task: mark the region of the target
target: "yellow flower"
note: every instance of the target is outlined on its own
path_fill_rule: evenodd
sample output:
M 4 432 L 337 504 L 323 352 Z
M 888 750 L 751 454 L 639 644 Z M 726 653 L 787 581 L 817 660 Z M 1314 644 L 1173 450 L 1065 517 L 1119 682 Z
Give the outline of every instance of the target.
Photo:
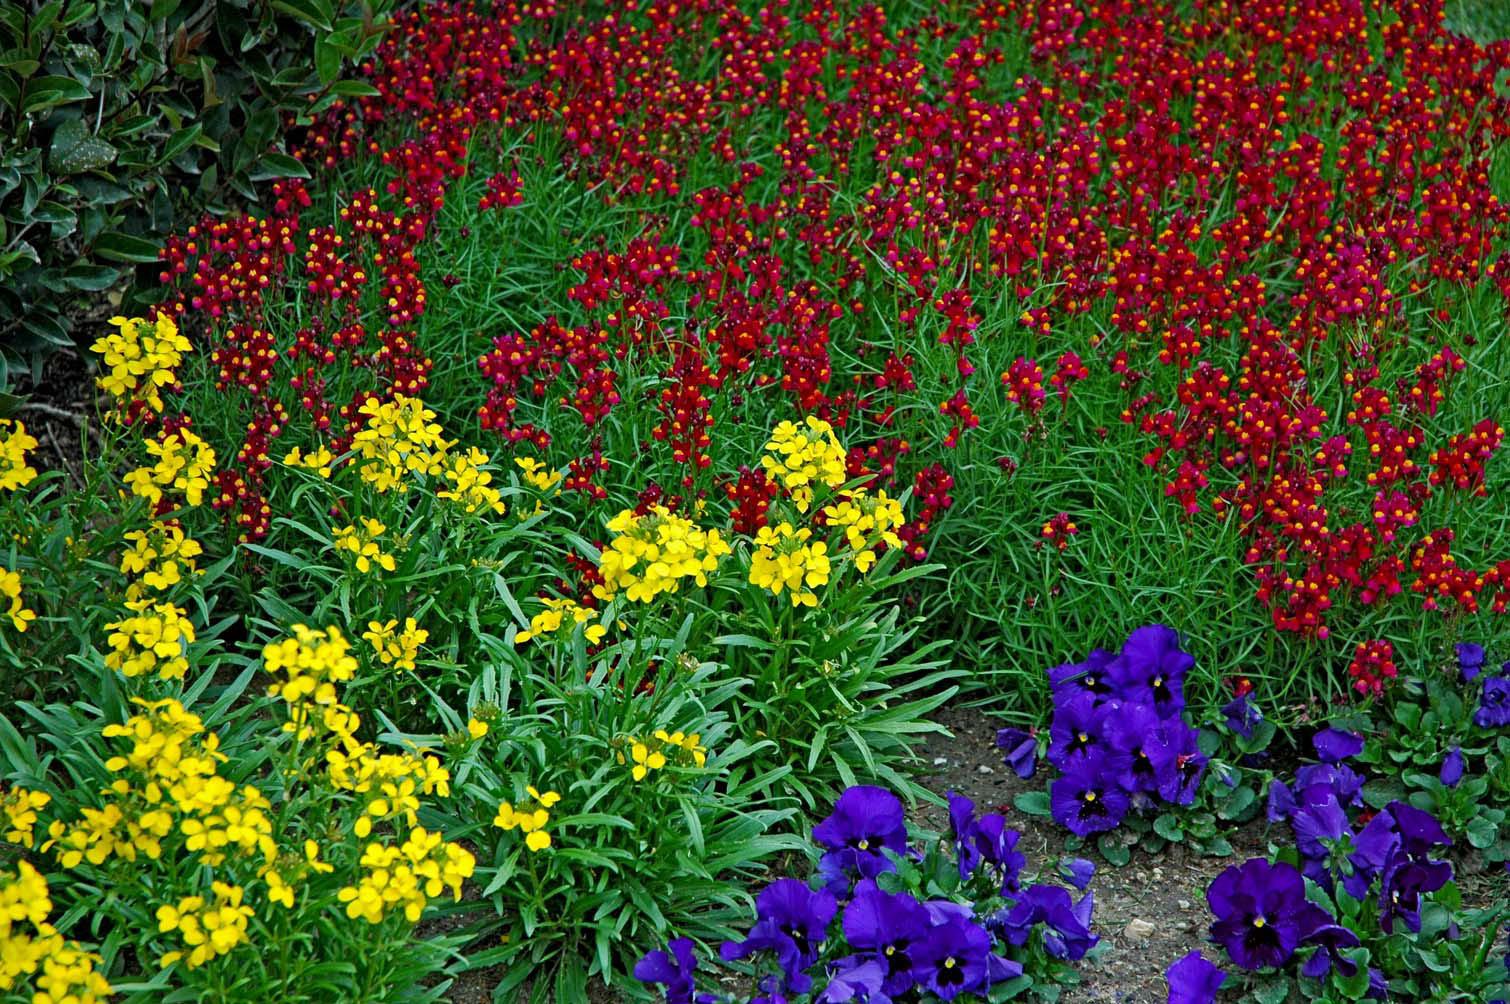
M 454 502 L 466 513 L 490 512 L 502 516 L 507 510 L 499 492 L 491 486 L 492 474 L 482 468 L 489 463 L 489 455 L 473 446 L 465 456 L 455 456 L 442 473 L 448 487 L 437 492 L 437 498 Z
M 410 476 L 416 474 L 435 476 L 443 472 L 446 452 L 452 444 L 444 439 L 440 425 L 434 422 L 435 414 L 418 399 L 396 394 L 392 401 L 385 403 L 369 396 L 358 412 L 368 420 L 353 438 L 353 451 L 360 464 L 361 478 L 381 493 L 406 490 Z
M 239 886 L 217 881 L 212 883 L 213 903 L 200 896 L 183 897 L 175 904 L 165 904 L 157 909 L 158 932 L 164 934 L 177 932 L 185 948 L 165 953 L 160 959 L 160 965 L 166 967 L 182 959 L 189 969 L 194 969 L 248 941 L 247 925 L 253 914 L 251 907 L 243 904 L 244 890 Z
M 50 804 L 51 796 L 46 793 L 18 787 L 0 793 L 0 813 L 4 818 L 4 840 L 28 848 L 33 846 L 33 832 L 38 819 L 37 811 Z
M 335 456 L 323 445 L 321 445 L 305 455 L 297 446 L 284 456 L 283 461 L 285 465 L 304 468 L 315 472 L 323 479 L 330 479 Z
M 163 501 L 166 488 L 182 492 L 190 507 L 200 505 L 216 464 L 216 456 L 212 448 L 190 429 L 180 429 L 145 442 L 146 452 L 156 460 L 152 466 L 138 468 L 128 473 L 125 479 L 133 494 L 145 498 L 155 507 Z
M 794 606 L 817 606 L 817 595 L 811 590 L 828 583 L 832 566 L 827 555 L 827 545 L 821 541 L 811 542 L 811 531 L 805 527 L 797 531 L 790 523 L 784 522 L 774 527 L 761 527 L 755 539 L 756 548 L 751 558 L 748 581 L 779 596 L 785 589 Z
M 38 447 L 38 441 L 27 433 L 24 423 L 0 418 L 0 491 L 14 492 L 27 485 L 37 477 L 37 471 L 28 464 L 27 452 Z
M 401 908 L 409 923 L 418 923 L 429 900 L 449 889 L 456 900 L 460 900 L 462 883 L 475 872 L 475 857 L 460 845 L 442 840 L 441 836 L 417 826 L 399 847 L 375 843 L 367 844 L 360 862 L 363 872 L 358 884 L 339 889 L 338 900 L 346 905 L 347 917 L 378 924 L 394 909 Z
M 521 469 L 523 480 L 542 494 L 551 492 L 563 478 L 563 472 L 551 469 L 538 459 L 526 457 L 515 457 L 515 464 Z
M 181 526 L 154 520 L 147 529 L 129 531 L 124 537 L 132 546 L 122 552 L 120 569 L 122 573 L 137 580 L 128 584 L 127 595 L 128 600 L 140 600 L 149 589 L 161 594 L 180 582 L 185 575 L 201 574 L 194 560 L 203 554 L 201 544 L 186 536 Z
M 846 481 L 846 453 L 828 422 L 809 415 L 801 427 L 789 421 L 782 421 L 773 431 L 765 447 L 766 453 L 761 459 L 762 466 L 773 479 L 790 491 L 799 511 L 806 512 L 812 501 L 814 484 L 836 489 Z
M 429 639 L 428 631 L 418 627 L 416 620 L 410 617 L 405 619 L 402 631 L 398 631 L 398 622 L 395 618 L 385 622 L 371 621 L 362 637 L 371 644 L 379 660 L 385 665 L 389 665 L 401 670 L 413 671 L 416 667 L 415 660 L 421 646 Z
M 36 613 L 25 606 L 21 596 L 22 587 L 19 574 L 0 566 L 0 598 L 8 607 L 7 612 L 16 631 L 23 633 L 27 630 L 30 623 L 36 619 Z
M 164 406 L 160 394 L 161 388 L 177 384 L 176 369 L 192 348 L 188 340 L 181 335 L 172 317 L 160 312 L 154 321 L 138 318 L 113 317 L 108 322 L 117 329 L 92 343 L 91 349 L 102 357 L 102 373 L 96 384 L 115 399 L 120 413 L 129 413 L 133 404 L 159 414 Z
M 470 737 L 474 740 L 480 739 L 487 735 L 489 728 L 488 724 L 475 718 L 470 718 L 467 724 L 467 730 Z
M 730 551 L 729 545 L 716 530 L 703 530 L 686 518 L 658 505 L 642 516 L 631 509 L 622 510 L 608 525 L 608 529 L 616 535 L 600 556 L 599 567 L 604 582 L 593 589 L 594 596 L 605 601 L 611 600 L 622 590 L 632 602 L 647 602 L 664 593 L 675 593 L 683 580 L 690 580 L 698 586 L 707 585 L 707 574 L 717 568 L 719 558 Z
M 265 646 L 263 650 L 264 666 L 270 674 L 286 674 L 287 678 L 269 686 L 269 695 L 282 698 L 290 706 L 306 703 L 321 705 L 337 704 L 335 684 L 353 679 L 358 667 L 357 661 L 349 652 L 349 645 L 338 628 L 332 626 L 321 631 L 297 623 L 293 628 L 293 636 Z
M 126 605 L 131 614 L 123 619 L 105 625 L 106 630 L 111 631 L 107 641 L 111 649 L 105 660 L 107 666 L 130 678 L 154 671 L 163 679 L 182 679 L 187 671 L 187 646 L 195 641 L 195 632 L 183 609 L 171 603 L 156 603 L 143 599 L 130 601 Z
M 0 871 L 0 991 L 8 991 L 35 1004 L 101 1004 L 113 990 L 96 968 L 102 958 L 84 950 L 75 942 L 66 941 L 47 920 L 52 907 L 47 880 L 24 860 L 17 862 L 16 871 Z M 32 978 L 34 993 L 22 993 L 18 984 L 28 976 Z
M 872 496 L 863 490 L 856 490 L 845 498 L 823 509 L 829 529 L 842 529 L 858 570 L 863 574 L 868 572 L 878 559 L 877 548 L 883 545 L 889 548 L 902 548 L 902 540 L 896 532 L 905 522 L 905 515 L 899 502 L 888 497 L 884 490 Z
M 542 597 L 546 609 L 532 617 L 529 630 L 517 633 L 513 642 L 518 646 L 540 636 L 560 633 L 564 629 L 569 632 L 574 625 L 585 624 L 584 634 L 589 644 L 597 644 L 606 636 L 607 628 L 600 624 L 589 623 L 598 611 L 581 606 L 571 599 L 548 597 Z
M 561 796 L 554 791 L 539 792 L 531 785 L 526 791 L 535 804 L 533 808 L 517 809 L 508 801 L 501 802 L 493 824 L 507 832 L 517 827 L 524 834 L 527 848 L 534 853 L 551 846 L 552 840 L 550 833 L 545 829 L 550 819 L 550 809 L 560 801 Z
M 360 526 L 350 525 L 337 529 L 333 541 L 335 550 L 349 552 L 353 557 L 353 564 L 360 574 L 369 574 L 375 565 L 384 571 L 393 572 L 396 568 L 395 558 L 381 549 L 378 540 L 386 531 L 385 525 L 375 519 L 363 518 Z

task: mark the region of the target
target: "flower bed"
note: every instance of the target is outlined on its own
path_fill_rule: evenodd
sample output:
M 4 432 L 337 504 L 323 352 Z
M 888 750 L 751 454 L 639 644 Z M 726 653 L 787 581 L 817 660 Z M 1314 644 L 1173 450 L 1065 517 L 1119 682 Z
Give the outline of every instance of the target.
M 999 737 L 1005 764 L 1026 779 L 1044 759 L 1056 776 L 1014 800 L 1114 866 L 1177 843 L 1220 856 L 1265 814 L 1284 844 L 1222 875 L 1211 893 L 1220 963 L 1186 957 L 1169 979 L 1190 1000 L 1238 983 L 1264 1001 L 1327 993 L 1429 999 L 1452 980 L 1498 994 L 1497 915 L 1462 910 L 1447 842 L 1502 878 L 1510 690 L 1487 654 L 1510 650 L 1510 528 L 1502 500 L 1510 213 L 1502 205 L 1510 43 L 1478 44 L 1445 31 L 1439 5 L 1129 5 L 1018 1 L 964 8 L 678 6 L 426 5 L 404 16 L 363 70 L 375 93 L 284 124 L 312 178 L 270 184 L 267 214 L 211 218 L 165 241 L 156 307 L 95 333 L 100 413 L 79 484 L 35 466 L 25 421 L 0 419 L 4 689 L 4 992 L 140 1000 L 442 1000 L 482 972 L 495 999 L 586 1000 L 589 979 L 640 996 L 633 974 L 693 1000 L 693 956 L 720 945 L 767 999 L 1056 998 L 1098 956 L 1084 861 L 1027 882 L 1008 815 L 953 800 L 951 840 L 908 830 L 906 809 L 942 799 L 919 782 L 914 746 L 958 693 L 1012 718 Z M 1314 732 L 1323 763 L 1287 764 Z

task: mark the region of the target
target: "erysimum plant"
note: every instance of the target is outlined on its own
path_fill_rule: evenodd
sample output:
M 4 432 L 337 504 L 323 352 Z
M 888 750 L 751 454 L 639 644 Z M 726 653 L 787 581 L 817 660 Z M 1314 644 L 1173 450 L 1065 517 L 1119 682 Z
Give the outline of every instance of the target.
M 651 692 L 641 688 L 645 663 L 635 653 L 651 643 L 624 641 L 589 656 L 582 627 L 555 643 L 528 649 L 529 662 L 505 642 L 484 638 L 485 663 L 470 690 L 473 707 L 506 709 L 478 742 L 481 753 L 456 773 L 459 795 L 448 825 L 479 850 L 479 880 L 486 909 L 468 929 L 487 933 L 486 947 L 467 955 L 469 967 L 501 966 L 500 999 L 529 983 L 532 1001 L 581 1000 L 590 975 L 613 984 L 645 950 L 679 929 L 710 939 L 728 935 L 750 904 L 744 885 L 766 868 L 775 854 L 796 848 L 796 839 L 783 831 L 794 813 L 761 793 L 779 788 L 785 769 L 758 775 L 752 765 L 761 744 L 745 742 L 720 709 L 735 697 L 741 683 L 724 681 L 720 668 L 688 656 L 679 637 L 655 643 L 654 658 L 664 663 Z
M 341 628 L 297 626 L 266 644 L 259 660 L 227 659 L 224 666 L 194 673 L 192 684 L 174 697 L 130 696 L 107 671 L 100 704 L 19 705 L 29 740 L 7 719 L 0 726 L 11 771 L 3 801 L 15 845 L 47 862 L 58 931 L 86 931 L 102 956 L 98 967 L 130 1000 L 253 999 L 378 1001 L 400 990 L 423 999 L 440 999 L 442 987 L 419 988 L 457 940 L 417 938 L 414 928 L 436 901 L 458 900 L 476 865 L 472 854 L 419 815 L 451 794 L 451 767 L 438 750 L 376 744 L 371 724 L 342 703 L 343 691 L 360 666 Z M 235 673 L 223 684 L 217 668 Z
M 996 813 L 977 816 L 969 799 L 950 795 L 951 838 L 924 837 L 915 843 L 907 830 L 902 802 L 884 787 L 853 786 L 839 796 L 830 815 L 813 828 L 810 856 L 816 860 L 816 874 L 808 881 L 787 877 L 770 882 L 757 894 L 755 922 L 744 936 L 723 942 L 718 953 L 724 962 L 745 962 L 756 978 L 759 995 L 747 998 L 698 992 L 694 943 L 685 937 L 647 955 L 634 967 L 637 978 L 663 989 L 668 1004 L 706 1004 L 732 1000 L 809 1002 L 992 1001 L 1021 998 L 1056 1000 L 1061 987 L 1076 982 L 1075 964 L 1097 953 L 1098 938 L 1091 929 L 1093 902 L 1090 893 L 1078 896 L 1061 884 L 1033 881 L 1018 845 L 1021 836 Z M 1089 880 L 1088 866 L 1070 869 L 1078 886 Z

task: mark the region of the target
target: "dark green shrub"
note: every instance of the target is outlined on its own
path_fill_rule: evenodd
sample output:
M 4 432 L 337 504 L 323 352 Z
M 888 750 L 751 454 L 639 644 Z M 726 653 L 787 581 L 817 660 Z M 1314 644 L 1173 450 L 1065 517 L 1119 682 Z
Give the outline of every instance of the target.
M 158 247 L 150 235 L 168 231 L 182 214 L 215 207 L 226 196 L 256 201 L 255 181 L 305 174 L 300 164 L 277 148 L 285 118 L 315 114 L 340 97 L 374 92 L 363 82 L 339 79 L 343 69 L 371 53 L 386 26 L 393 0 L 206 0 L 202 2 L 110 0 L 33 1 L 0 5 L 0 389 L 17 361 L 35 366 L 54 347 L 70 344 L 69 309 L 79 298 L 114 286 L 132 265 L 155 262 Z

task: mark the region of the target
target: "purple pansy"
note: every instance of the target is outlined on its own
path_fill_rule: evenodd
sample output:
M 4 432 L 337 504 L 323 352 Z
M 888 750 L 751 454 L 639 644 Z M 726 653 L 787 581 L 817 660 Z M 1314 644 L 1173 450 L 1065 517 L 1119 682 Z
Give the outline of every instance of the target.
M 904 893 L 891 894 L 880 890 L 872 880 L 857 884 L 854 897 L 844 910 L 842 924 L 845 937 L 852 947 L 867 956 L 874 956 L 884 968 L 881 989 L 891 996 L 904 993 L 914 985 L 912 952 L 927 935 L 932 922 L 927 909 L 911 896 Z
M 1077 890 L 1083 890 L 1088 886 L 1096 871 L 1096 865 L 1092 861 L 1081 858 L 1073 858 L 1060 861 L 1059 873 L 1065 880 L 1070 882 Z
M 1308 910 L 1303 879 L 1299 871 L 1286 863 L 1272 864 L 1262 858 L 1255 858 L 1224 870 L 1207 889 L 1208 902 L 1216 918 L 1210 929 L 1211 939 L 1224 947 L 1235 964 L 1249 970 L 1281 967 L 1287 963 L 1302 940 L 1315 925 Z
M 717 999 L 711 994 L 696 994 L 693 974 L 697 967 L 692 940 L 678 937 L 668 944 L 669 951 L 655 950 L 647 953 L 634 967 L 633 974 L 641 983 L 664 986 L 666 1004 L 712 1004 Z
M 828 890 L 837 895 L 845 893 L 851 880 L 869 878 L 895 869 L 894 863 L 883 853 L 888 850 L 900 855 L 907 850 L 907 833 L 903 806 L 894 793 L 880 787 L 859 785 L 848 788 L 837 799 L 832 813 L 813 829 L 813 840 L 827 850 L 819 861 L 819 871 Z
M 1454 744 L 1448 751 L 1443 760 L 1439 773 L 1439 781 L 1445 786 L 1450 788 L 1455 787 L 1461 782 L 1465 772 L 1465 762 L 1464 757 L 1459 747 Z
M 989 934 L 973 921 L 957 917 L 952 917 L 931 928 L 914 953 L 914 975 L 918 986 L 946 1001 L 952 1001 L 961 994 L 982 992 L 993 982 L 1010 979 L 1022 973 L 1021 965 L 991 955 Z
M 1124 699 L 1147 704 L 1163 719 L 1177 716 L 1184 708 L 1183 675 L 1194 663 L 1194 658 L 1179 648 L 1178 634 L 1168 626 L 1154 624 L 1138 628 L 1129 635 L 1118 657 L 1106 666 L 1106 673 L 1114 688 Z
M 1410 857 L 1402 847 L 1395 850 L 1385 865 L 1379 896 L 1380 924 L 1385 933 L 1393 933 L 1395 920 L 1403 919 L 1412 933 L 1421 931 L 1421 896 L 1441 889 L 1452 877 L 1451 865 L 1443 861 L 1429 861 Z
M 1358 734 L 1329 727 L 1318 731 L 1313 738 L 1313 745 L 1319 759 L 1325 763 L 1335 764 L 1358 755 L 1364 747 L 1364 738 Z
M 1106 749 L 1108 721 L 1119 707 L 1116 703 L 1097 703 L 1093 696 L 1085 693 L 1077 693 L 1056 705 L 1050 728 L 1050 743 L 1046 754 L 1054 766 L 1064 771 Z
M 1510 726 L 1510 678 L 1499 676 L 1485 678 L 1478 708 L 1475 713 L 1474 723 L 1481 728 L 1502 728 Z
M 1245 739 L 1251 739 L 1255 728 L 1263 719 L 1262 713 L 1248 695 L 1244 693 L 1221 708 L 1227 727 Z
M 1030 733 L 1020 729 L 1009 727 L 1000 729 L 997 734 L 996 745 L 1003 753 L 1003 762 L 1009 767 L 1022 779 L 1029 779 L 1035 774 L 1037 759 L 1037 738 Z
M 1199 789 L 1209 759 L 1199 749 L 1199 732 L 1179 719 L 1171 719 L 1163 724 L 1157 733 L 1157 741 L 1145 748 L 1158 782 L 1158 795 L 1167 802 L 1182 805 L 1192 804 Z
M 1483 647 L 1475 643 L 1463 642 L 1454 647 L 1461 679 L 1466 682 L 1472 681 L 1478 677 L 1486 660 L 1486 654 Z
M 1165 972 L 1168 985 L 1168 1004 L 1214 1004 L 1217 993 L 1225 981 L 1225 973 L 1205 958 L 1195 949 L 1171 965 Z
M 814 998 L 814 1004 L 891 1004 L 891 996 L 884 991 L 883 986 L 885 969 L 882 963 L 876 960 L 859 961 L 851 959 L 849 965 L 840 965 L 830 974 L 828 986 Z
M 806 992 L 812 980 L 803 972 L 816 961 L 818 948 L 826 937 L 828 925 L 837 911 L 837 902 L 833 894 L 825 890 L 815 892 L 802 882 L 792 878 L 782 878 L 771 883 L 756 897 L 757 921 L 743 942 L 727 941 L 721 945 L 720 954 L 725 961 L 735 961 L 763 951 L 772 952 L 783 972 L 785 990 L 795 993 Z
M 1044 949 L 1053 957 L 1075 961 L 1083 958 L 1100 939 L 1089 929 L 1094 902 L 1092 893 L 1087 893 L 1077 901 L 1060 885 L 1036 884 L 1025 890 L 1015 903 L 1003 910 L 995 919 L 1004 938 L 1013 945 L 1020 946 L 1028 941 L 1035 926 L 1042 924 Z
M 1095 758 L 1076 765 L 1053 782 L 1050 791 L 1051 814 L 1058 823 L 1079 837 L 1114 829 L 1121 821 L 1130 807 L 1128 796 L 1108 773 L 1101 758 Z
M 1353 976 L 1357 971 L 1357 963 L 1342 954 L 1343 949 L 1357 947 L 1360 943 L 1358 936 L 1348 928 L 1340 926 L 1328 918 L 1327 922 L 1318 926 L 1305 939 L 1304 945 L 1315 946 L 1315 950 L 1302 966 L 1301 971 L 1303 975 L 1315 979 L 1323 979 L 1334 967 L 1344 978 Z

